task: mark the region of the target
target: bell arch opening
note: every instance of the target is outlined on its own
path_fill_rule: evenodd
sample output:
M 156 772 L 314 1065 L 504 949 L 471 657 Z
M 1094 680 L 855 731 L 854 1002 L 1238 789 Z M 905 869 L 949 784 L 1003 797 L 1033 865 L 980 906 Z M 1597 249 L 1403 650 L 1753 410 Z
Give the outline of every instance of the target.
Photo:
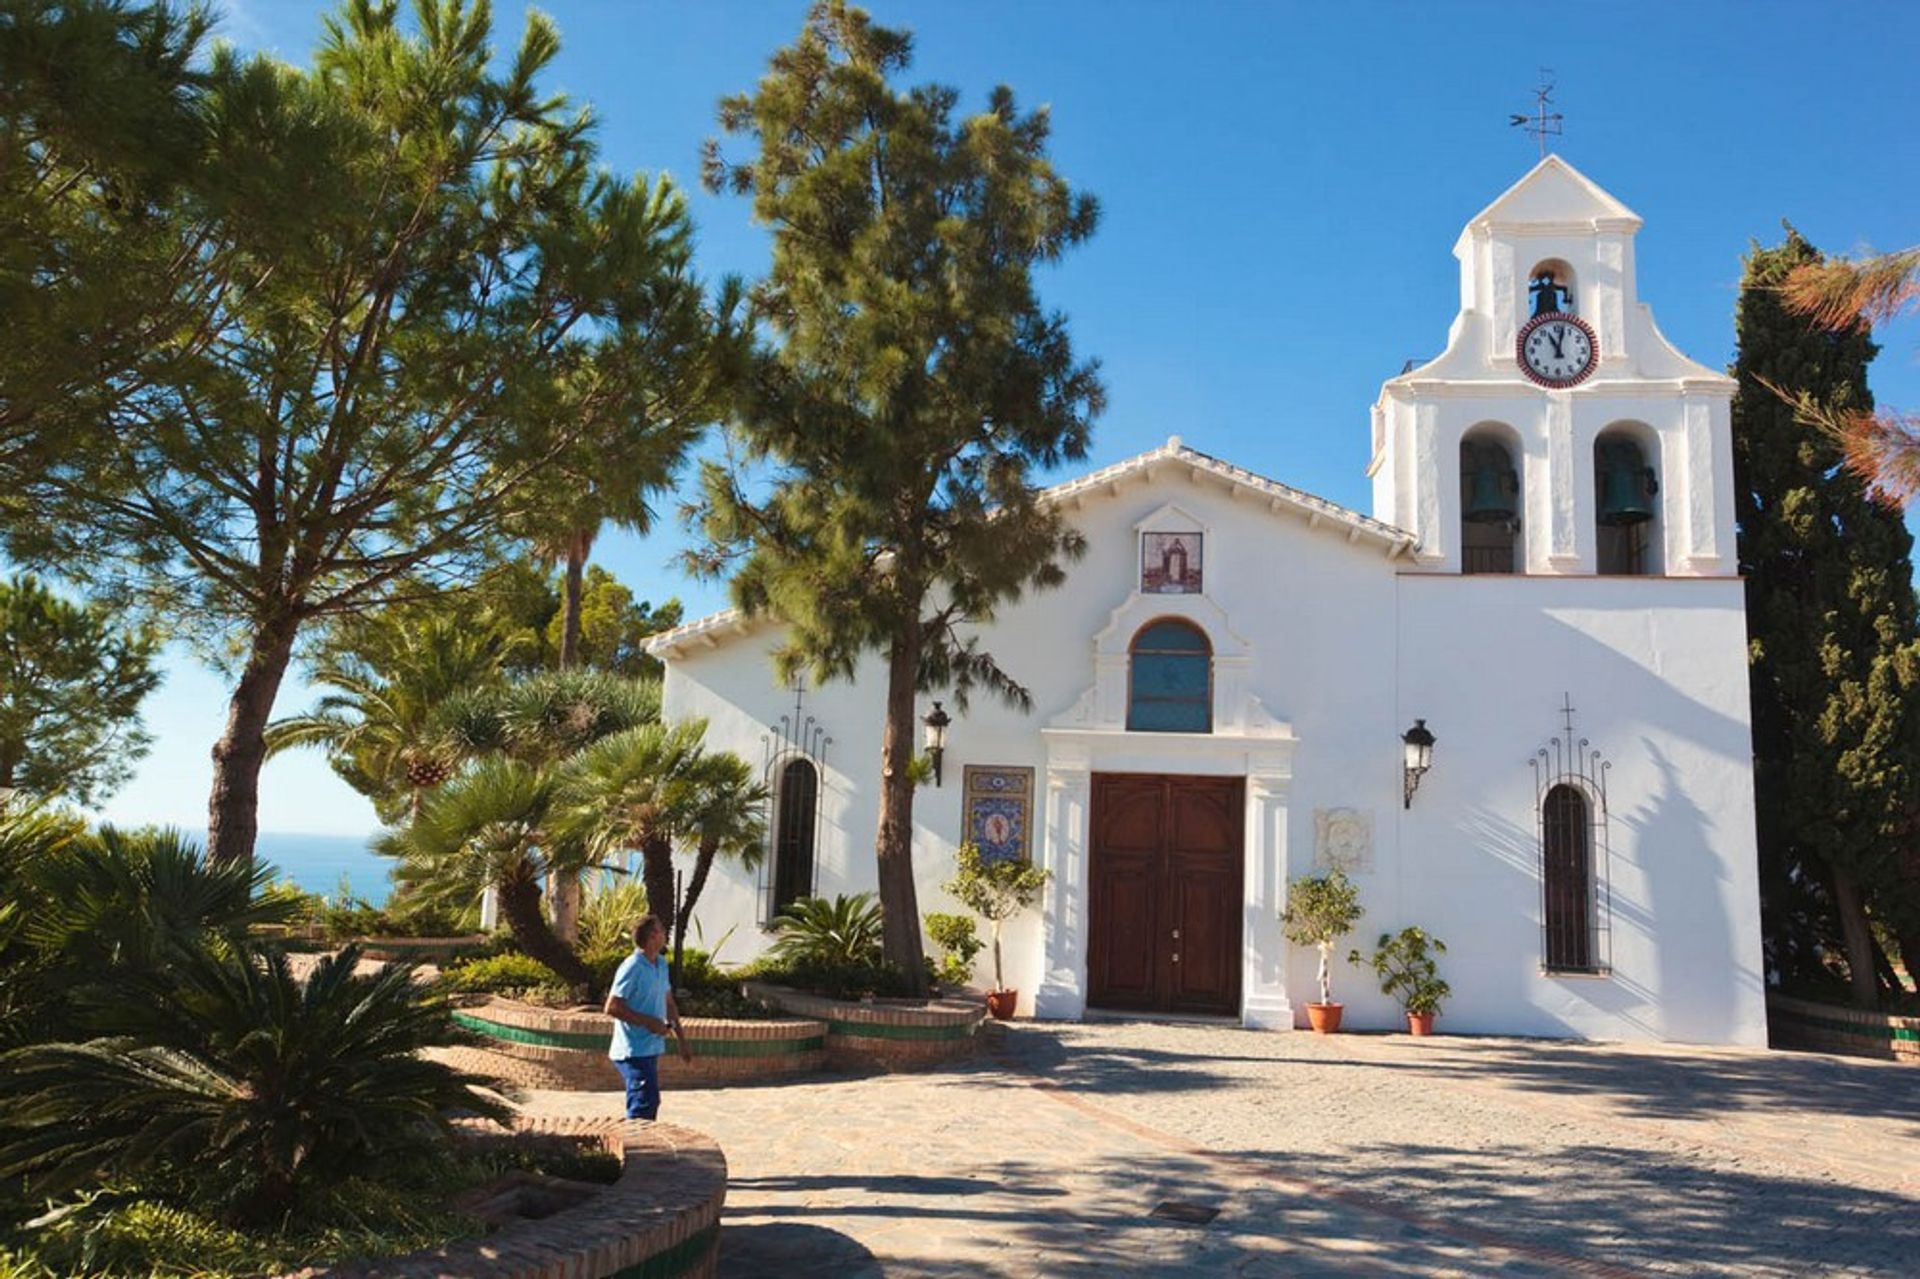
M 1473 427 L 1462 439 L 1459 450 L 1461 565 L 1462 574 L 1511 574 L 1520 571 L 1520 541 L 1523 483 L 1516 462 L 1517 444 L 1508 429 L 1490 424 Z
M 1528 301 L 1524 314 L 1528 317 L 1551 313 L 1578 314 L 1577 303 L 1576 278 L 1572 267 L 1562 259 L 1550 258 L 1536 264 L 1527 274 Z
M 1615 423 L 1597 435 L 1594 447 L 1595 487 L 1596 572 L 1601 575 L 1658 575 L 1663 571 L 1661 560 L 1659 481 L 1652 459 L 1657 457 L 1656 441 L 1648 431 L 1635 425 Z

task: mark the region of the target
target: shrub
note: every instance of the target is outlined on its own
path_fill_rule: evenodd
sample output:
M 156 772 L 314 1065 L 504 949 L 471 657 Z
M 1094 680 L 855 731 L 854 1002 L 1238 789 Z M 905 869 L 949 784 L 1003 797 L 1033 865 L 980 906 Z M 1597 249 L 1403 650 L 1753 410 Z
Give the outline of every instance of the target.
M 974 918 L 964 915 L 930 912 L 925 918 L 927 936 L 944 952 L 935 970 L 936 979 L 945 985 L 964 986 L 972 980 L 974 959 L 985 944 L 978 938 Z
M 1022 860 L 1007 858 L 990 861 L 983 858 L 977 846 L 970 841 L 962 844 L 956 853 L 956 875 L 943 886 L 944 890 L 991 924 L 995 991 L 1005 990 L 1001 958 L 1002 922 L 1028 909 L 1034 904 L 1049 878 L 1049 873 Z
M 850 1000 L 868 997 L 906 997 L 916 992 L 898 966 L 876 959 L 870 962 L 848 964 L 816 959 L 788 959 L 770 954 L 734 972 L 739 980 L 756 980 L 784 986 L 829 998 Z
M 414 986 L 409 968 L 392 964 L 369 976 L 356 975 L 357 947 L 322 959 L 304 985 L 295 979 L 284 955 L 231 949 L 182 954 L 165 970 L 129 972 L 94 996 L 97 1016 L 114 1034 L 87 1042 L 35 1045 L 0 1055 L 0 1126 L 12 1130 L 0 1158 L 0 1176 L 25 1176 L 36 1195 L 121 1179 L 174 1174 L 200 1188 L 203 1202 L 227 1222 L 279 1220 L 294 1210 L 307 1188 L 342 1179 L 381 1160 L 443 1142 L 452 1110 L 502 1117 L 505 1107 L 475 1091 L 459 1072 L 418 1055 L 420 1049 L 449 1041 L 453 1032 L 444 1004 Z
M 542 963 L 518 952 L 506 952 L 497 955 L 452 963 L 442 970 L 440 983 L 448 992 L 464 994 L 487 993 L 512 993 L 534 988 L 566 989 L 560 978 Z
M 1450 986 L 1439 978 L 1437 964 L 1431 955 L 1446 953 L 1446 944 L 1416 927 L 1409 927 L 1394 935 L 1382 933 L 1368 962 L 1381 981 L 1382 992 L 1398 999 L 1404 1011 L 1419 1014 L 1438 1014 L 1443 1002 L 1451 993 Z M 1361 954 L 1356 948 L 1349 956 L 1350 962 L 1361 963 Z
M 882 956 L 882 911 L 870 892 L 852 896 L 838 895 L 830 901 L 815 896 L 798 899 L 772 921 L 776 939 L 769 953 L 780 961 L 826 969 L 871 967 L 879 964 Z
M 644 881 L 628 875 L 594 891 L 585 898 L 579 918 L 577 948 L 583 956 L 615 954 L 622 958 L 633 950 L 632 928 L 649 910 Z
M 1358 891 L 1337 865 L 1323 875 L 1298 877 L 1289 885 L 1287 905 L 1280 917 L 1287 940 L 1296 945 L 1316 947 L 1319 955 L 1318 979 L 1322 1004 L 1332 1003 L 1331 966 L 1335 945 L 1340 937 L 1349 934 L 1364 912 L 1358 901 Z

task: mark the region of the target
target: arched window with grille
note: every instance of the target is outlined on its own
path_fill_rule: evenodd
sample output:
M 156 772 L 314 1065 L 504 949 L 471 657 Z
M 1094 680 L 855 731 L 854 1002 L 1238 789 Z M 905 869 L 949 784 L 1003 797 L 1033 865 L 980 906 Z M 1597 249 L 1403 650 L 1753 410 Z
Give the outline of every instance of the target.
M 1593 890 L 1592 821 L 1586 797 L 1574 785 L 1562 784 L 1551 787 L 1542 803 L 1545 956 L 1544 965 L 1549 971 L 1592 971 L 1596 966 L 1593 947 Z
M 793 758 L 782 767 L 778 776 L 773 846 L 774 868 L 771 913 L 777 915 L 800 898 L 814 895 L 814 861 L 820 780 L 813 764 L 805 758 Z
M 1212 696 L 1211 673 L 1211 643 L 1199 628 L 1184 620 L 1168 618 L 1149 623 L 1135 636 L 1130 649 L 1130 670 L 1127 727 L 1130 731 L 1210 733 L 1211 729 Z

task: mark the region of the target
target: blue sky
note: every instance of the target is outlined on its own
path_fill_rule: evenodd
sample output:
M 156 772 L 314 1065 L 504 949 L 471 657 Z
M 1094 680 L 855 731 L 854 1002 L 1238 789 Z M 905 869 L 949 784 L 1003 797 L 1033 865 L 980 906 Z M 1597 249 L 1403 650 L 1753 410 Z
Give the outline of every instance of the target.
M 1056 165 L 1104 204 L 1097 237 L 1043 280 L 1045 297 L 1070 316 L 1078 349 L 1103 360 L 1111 407 L 1096 429 L 1092 466 L 1122 459 L 1179 434 L 1191 445 L 1365 511 L 1368 410 L 1384 377 L 1440 349 L 1458 300 L 1452 243 L 1464 222 L 1538 160 L 1535 145 L 1506 119 L 1528 108 L 1541 65 L 1552 67 L 1566 130 L 1554 148 L 1645 218 L 1638 242 L 1639 290 L 1671 340 L 1704 364 L 1730 362 L 1740 258 L 1750 241 L 1777 242 L 1783 217 L 1827 251 L 1888 249 L 1920 242 L 1920 94 L 1912 75 L 1920 6 L 1867 4 L 1337 4 L 876 2 L 876 17 L 916 32 L 914 79 L 955 83 L 976 107 L 995 82 L 1053 110 Z M 750 87 L 805 15 L 799 0 L 552 0 L 564 47 L 548 83 L 597 108 L 605 162 L 615 170 L 669 171 L 691 189 L 704 275 L 761 272 L 767 247 L 742 201 L 697 192 L 698 150 L 720 95 Z M 211 746 L 223 721 L 226 688 L 219 677 L 176 655 L 147 715 L 159 742 L 135 779 L 106 808 L 115 820 L 203 825 Z M 356 833 L 376 828 L 371 809 L 310 756 L 268 765 L 261 816 L 263 830 Z M 671 526 L 647 538 L 609 537 L 597 558 L 645 597 L 680 596 L 694 615 L 725 604 L 721 587 L 685 581 L 669 563 L 684 536 Z M 223 34 L 243 47 L 304 63 L 327 6 L 298 0 L 228 0 Z M 1920 409 L 1920 322 L 1890 329 L 1872 378 L 1882 401 Z M 512 48 L 526 7 L 496 2 L 499 47 Z M 281 693 L 280 714 L 306 706 L 310 693 L 295 680 Z

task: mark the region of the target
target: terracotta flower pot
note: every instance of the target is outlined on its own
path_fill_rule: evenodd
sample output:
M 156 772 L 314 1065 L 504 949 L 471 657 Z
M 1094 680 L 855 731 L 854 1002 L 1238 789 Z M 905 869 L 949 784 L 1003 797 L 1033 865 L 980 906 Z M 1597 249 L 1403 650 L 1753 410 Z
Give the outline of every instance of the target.
M 1435 1014 L 1408 1012 L 1407 1016 L 1409 1033 L 1414 1036 L 1427 1036 L 1432 1034 Z
M 1012 1020 L 1016 1008 L 1018 992 L 1013 989 L 988 992 L 987 997 L 988 1011 L 995 1020 Z
M 1339 1032 L 1344 1006 L 1339 1003 L 1310 1003 L 1306 1005 L 1310 1024 L 1313 1031 L 1318 1034 L 1329 1034 Z

